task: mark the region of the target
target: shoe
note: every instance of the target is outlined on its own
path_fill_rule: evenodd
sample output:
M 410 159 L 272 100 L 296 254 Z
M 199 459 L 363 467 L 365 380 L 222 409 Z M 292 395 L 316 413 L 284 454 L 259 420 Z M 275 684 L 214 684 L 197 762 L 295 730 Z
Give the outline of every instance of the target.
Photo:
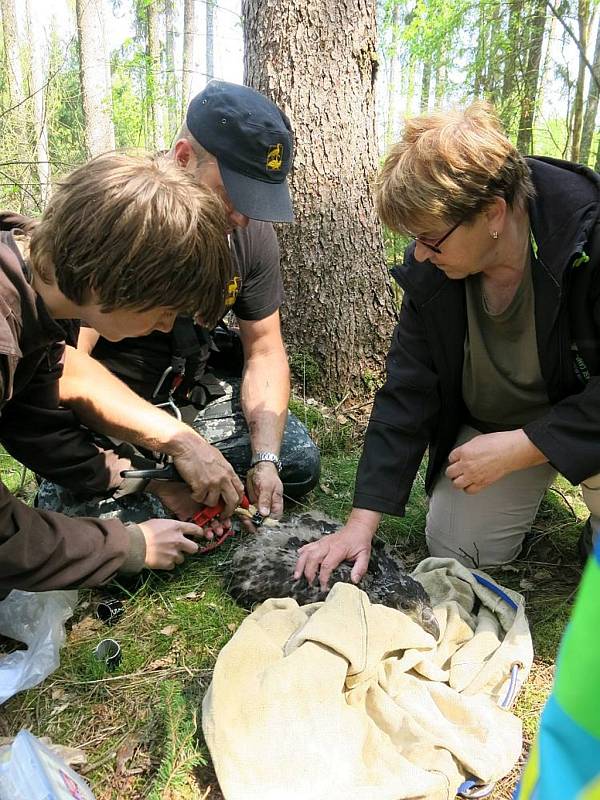
M 594 534 L 589 517 L 584 525 L 578 540 L 577 547 L 579 557 L 582 563 L 585 563 L 589 557 L 593 552 L 595 544 L 597 540 L 597 533 Z

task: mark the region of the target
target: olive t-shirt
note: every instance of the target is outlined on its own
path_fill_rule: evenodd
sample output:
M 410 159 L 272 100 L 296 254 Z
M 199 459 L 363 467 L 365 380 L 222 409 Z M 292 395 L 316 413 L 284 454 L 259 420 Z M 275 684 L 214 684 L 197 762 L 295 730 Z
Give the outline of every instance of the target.
M 284 298 L 277 238 L 272 223 L 251 220 L 246 228 L 236 228 L 229 238 L 232 261 L 232 277 L 228 285 L 223 315 L 231 310 L 239 319 L 253 321 L 266 318 L 279 308 Z M 157 331 L 146 336 L 124 339 L 118 342 L 111 342 L 101 337 L 91 354 L 138 392 L 145 394 L 141 384 L 153 388 L 171 362 L 173 343 L 172 335 Z M 196 326 L 199 338 L 203 335 L 201 329 Z
M 463 397 L 468 413 L 467 422 L 484 433 L 501 430 L 515 429 L 543 415 L 550 407 L 545 384 L 541 372 L 536 340 L 533 287 L 531 266 L 529 262 L 509 307 L 499 314 L 491 314 L 486 306 L 480 273 L 469 277 L 465 280 L 467 319 L 462 385 Z

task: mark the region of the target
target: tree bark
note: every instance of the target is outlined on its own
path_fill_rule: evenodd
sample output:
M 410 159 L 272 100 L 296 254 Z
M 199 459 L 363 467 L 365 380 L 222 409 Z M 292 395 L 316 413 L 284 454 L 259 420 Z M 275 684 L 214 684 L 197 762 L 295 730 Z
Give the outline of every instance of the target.
M 423 63 L 421 88 L 420 109 L 422 113 L 426 113 L 429 108 L 429 100 L 431 88 L 431 79 L 432 75 L 431 62 L 429 59 Z
M 39 184 L 40 200 L 41 208 L 45 206 L 49 195 L 50 181 L 50 170 L 48 140 L 48 130 L 46 118 L 46 88 L 45 84 L 47 71 L 43 68 L 41 47 L 39 39 L 39 26 L 32 24 L 31 7 L 31 0 L 26 0 L 26 13 L 30 53 L 30 69 L 29 92 L 31 96 L 33 131 L 35 141 L 36 165 L 36 171 Z
M 111 101 L 110 88 L 107 84 L 107 72 L 106 67 L 107 55 L 104 50 L 103 0 L 76 0 L 77 29 L 79 38 L 80 78 L 85 126 L 85 137 L 86 149 L 91 156 L 114 149 L 115 145 L 114 130 L 111 114 Z
M 413 107 L 415 88 L 415 59 L 413 55 L 409 53 L 408 58 L 408 62 L 405 73 L 406 75 L 405 110 L 405 116 L 411 116 L 413 113 Z
M 523 73 L 521 59 L 519 55 L 522 44 L 522 34 L 523 0 L 511 0 L 507 30 L 507 40 L 504 52 L 503 74 L 501 96 L 501 108 L 500 115 L 504 126 L 507 131 L 513 130 L 515 126 L 517 108 L 516 91 L 520 78 Z
M 391 146 L 395 135 L 397 86 L 398 64 L 399 15 L 399 3 L 394 1 L 390 14 L 391 39 L 388 53 L 389 63 L 389 68 L 387 92 L 387 107 L 385 133 L 384 141 L 387 149 Z
M 375 3 L 364 0 L 341 0 L 333 4 L 325 0 L 242 0 L 245 42 L 245 82 L 266 94 L 290 116 L 296 137 L 296 156 L 291 182 L 297 224 L 281 227 L 282 261 L 287 300 L 284 307 L 284 332 L 293 357 L 307 357 L 317 372 L 312 389 L 323 396 L 353 396 L 365 391 L 365 378 L 382 370 L 394 316 L 380 228 L 373 205 L 371 186 L 377 166 L 373 86 L 377 69 Z
M 194 58 L 194 42 L 196 21 L 195 20 L 195 4 L 194 0 L 184 0 L 183 48 L 182 59 L 182 97 L 181 116 L 184 118 L 190 98 L 192 77 Z
M 214 76 L 214 18 L 215 0 L 206 0 L 205 10 L 206 8 L 206 77 L 207 81 L 211 80 Z
M 7 86 L 9 93 L 11 106 L 18 106 L 24 100 L 23 83 L 23 77 L 20 52 L 15 4 L 14 0 L 0 0 L 0 6 L 2 17 L 5 70 L 8 77 Z
M 175 75 L 174 32 L 174 4 L 173 0 L 165 0 L 164 8 L 165 10 L 165 26 L 166 30 L 165 47 L 165 66 L 166 70 L 164 83 L 167 112 L 167 141 L 169 146 L 179 124 L 179 114 L 178 87 Z
M 584 101 L 584 88 L 586 69 L 586 65 L 585 60 L 580 53 L 574 105 L 572 137 L 571 160 L 577 162 L 580 158 L 580 148 L 583 119 Z M 579 0 L 578 5 L 578 15 L 579 39 L 584 57 L 587 50 L 591 13 L 589 0 Z
M 517 140 L 517 147 L 521 153 L 526 155 L 531 153 L 533 140 L 533 129 L 539 81 L 539 76 L 546 17 L 546 0 L 534 0 L 530 22 L 530 40 L 525 73 L 523 83 L 523 92 L 521 104 L 521 110 Z
M 146 102 L 149 140 L 148 144 L 152 149 L 160 151 L 164 150 L 164 141 L 162 121 L 162 109 L 160 101 L 160 44 L 158 34 L 158 0 L 151 0 L 146 7 L 146 31 L 147 37 L 146 60 Z
M 600 94 L 597 80 L 590 79 L 585 114 L 583 124 L 580 149 L 580 161 L 584 164 L 588 164 L 594 132 Z M 593 64 L 593 72 L 597 79 L 600 79 L 600 14 L 598 18 Z
M 435 78 L 435 108 L 437 109 L 441 108 L 443 100 L 447 87 L 447 68 L 445 64 L 441 64 L 436 67 Z

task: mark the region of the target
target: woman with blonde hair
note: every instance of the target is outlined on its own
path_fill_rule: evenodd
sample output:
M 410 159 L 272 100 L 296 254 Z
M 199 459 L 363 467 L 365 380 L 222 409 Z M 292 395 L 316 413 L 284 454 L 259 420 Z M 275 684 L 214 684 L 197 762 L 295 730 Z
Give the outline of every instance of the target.
M 426 489 L 430 499 L 425 532 L 430 554 L 481 567 L 505 563 L 518 556 L 547 487 L 558 472 L 581 487 L 591 515 L 587 525 L 588 538 L 600 528 L 600 248 L 598 226 L 600 176 L 584 166 L 548 158 L 523 158 L 504 134 L 491 106 L 476 102 L 464 111 L 428 114 L 407 121 L 401 140 L 389 152 L 378 179 L 376 194 L 379 216 L 392 230 L 410 235 L 415 241 L 407 248 L 404 264 L 392 273 L 405 292 L 388 359 L 387 380 L 376 396 L 357 475 L 353 509 L 344 529 L 302 549 L 295 573 L 326 583 L 333 568 L 344 559 L 354 561 L 353 579 L 358 581 L 367 568 L 372 540 L 383 512 L 402 516 L 424 451 L 429 448 Z

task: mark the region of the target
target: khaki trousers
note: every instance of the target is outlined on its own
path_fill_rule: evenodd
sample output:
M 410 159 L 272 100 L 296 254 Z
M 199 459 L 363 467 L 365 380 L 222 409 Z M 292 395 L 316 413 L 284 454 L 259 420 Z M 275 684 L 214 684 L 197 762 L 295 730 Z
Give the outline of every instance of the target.
M 483 568 L 509 562 L 519 556 L 525 534 L 529 532 L 544 494 L 556 476 L 556 470 L 547 463 L 512 473 L 473 496 L 453 487 L 443 470 L 435 484 L 430 498 L 426 524 L 427 545 L 432 556 L 455 558 L 466 566 Z M 582 485 L 582 493 L 591 515 L 593 532 L 600 530 L 600 473 L 586 480 Z M 455 447 L 480 434 L 469 426 L 462 426 Z

